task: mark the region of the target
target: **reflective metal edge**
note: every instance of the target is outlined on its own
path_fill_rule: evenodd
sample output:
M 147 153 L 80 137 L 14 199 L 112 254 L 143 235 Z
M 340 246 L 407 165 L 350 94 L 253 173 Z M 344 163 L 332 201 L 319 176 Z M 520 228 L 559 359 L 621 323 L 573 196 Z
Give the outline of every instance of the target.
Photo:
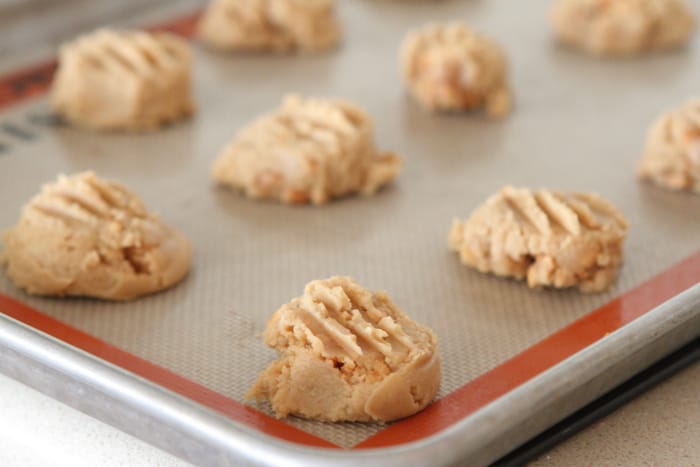
M 660 305 L 660 306 L 488 405 L 464 420 L 436 435 L 421 441 L 395 447 L 370 450 L 349 451 L 312 448 L 284 442 L 258 432 L 10 318 L 0 314 L 0 372 L 90 415 L 189 461 L 204 466 L 254 465 L 355 466 L 360 462 L 364 465 L 381 467 L 461 464 L 486 465 L 666 355 L 700 335 L 700 283 Z

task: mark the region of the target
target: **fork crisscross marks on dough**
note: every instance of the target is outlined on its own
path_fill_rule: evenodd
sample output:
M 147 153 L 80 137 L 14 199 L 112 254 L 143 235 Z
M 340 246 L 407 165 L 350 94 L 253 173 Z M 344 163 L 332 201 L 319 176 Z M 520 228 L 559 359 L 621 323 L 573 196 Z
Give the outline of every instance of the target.
M 342 104 L 331 106 L 324 102 L 309 100 L 302 102 L 298 97 L 294 96 L 286 99 L 279 122 L 289 130 L 298 144 L 307 144 L 312 148 L 304 155 L 322 166 L 328 181 L 333 182 L 332 178 L 333 172 L 338 170 L 345 172 L 349 170 L 351 166 L 356 164 L 357 152 L 362 151 L 362 141 L 370 132 L 368 122 L 368 117 L 358 110 Z
M 279 110 L 260 117 L 239 131 L 235 138 L 223 151 L 212 167 L 212 177 L 219 183 L 243 191 L 249 198 L 274 199 L 287 203 L 306 203 L 321 204 L 335 198 L 357 193 L 370 195 L 394 178 L 400 169 L 401 161 L 397 155 L 378 152 L 374 144 L 371 120 L 364 111 L 344 101 L 305 98 L 292 94 L 285 98 Z
M 362 357 L 382 358 L 392 371 L 403 361 L 408 353 L 416 346 L 387 310 L 374 304 L 371 300 L 351 288 L 337 285 L 329 287 L 315 283 L 311 283 L 302 299 L 302 309 L 309 313 L 333 340 L 337 348 L 345 350 L 346 354 L 330 353 L 323 356 L 339 358 L 358 365 L 363 365 Z
M 100 221 L 119 220 L 124 220 L 128 217 L 146 217 L 147 213 L 144 206 L 130 193 L 122 186 L 117 183 L 103 181 L 98 179 L 92 174 L 88 174 L 81 178 L 60 176 L 57 183 L 44 186 L 41 193 L 29 204 L 30 208 L 39 210 L 45 214 L 63 218 L 67 220 L 75 220 L 86 223 L 95 223 Z
M 462 262 L 481 271 L 527 280 L 531 287 L 542 285 L 565 287 L 576 285 L 583 291 L 600 291 L 610 286 L 616 277 L 622 258 L 622 244 L 626 235 L 627 222 L 615 207 L 597 195 L 585 193 L 568 193 L 543 189 L 535 192 L 525 188 L 521 189 L 506 186 L 479 208 L 464 222 L 455 221 L 449 235 L 449 246 L 459 253 Z
M 166 37 L 161 38 L 140 31 L 128 32 L 117 32 L 105 29 L 99 31 L 93 35 L 80 39 L 76 44 L 76 49 L 88 63 L 111 72 L 125 74 L 133 74 L 151 79 L 164 78 L 160 71 L 180 67 L 183 56 L 178 47 L 168 41 Z

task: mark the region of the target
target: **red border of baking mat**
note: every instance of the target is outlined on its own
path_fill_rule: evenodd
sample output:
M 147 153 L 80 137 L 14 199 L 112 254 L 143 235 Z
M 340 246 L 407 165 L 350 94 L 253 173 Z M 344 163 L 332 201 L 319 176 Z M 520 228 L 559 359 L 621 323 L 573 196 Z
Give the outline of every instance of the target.
M 700 251 L 585 316 L 447 395 L 416 415 L 392 424 L 360 443 L 354 448 L 370 448 L 391 446 L 415 441 L 434 435 L 602 338 L 650 311 L 665 301 L 681 293 L 700 281 Z M 47 334 L 216 411 L 239 422 L 281 439 L 309 446 L 338 448 L 334 444 L 278 420 L 88 334 L 0 293 L 0 312 Z M 27 68 L 0 78 L 0 109 L 44 93 L 49 89 L 57 61 L 53 59 L 42 64 Z M 194 35 L 199 12 L 148 29 L 171 31 L 190 38 Z

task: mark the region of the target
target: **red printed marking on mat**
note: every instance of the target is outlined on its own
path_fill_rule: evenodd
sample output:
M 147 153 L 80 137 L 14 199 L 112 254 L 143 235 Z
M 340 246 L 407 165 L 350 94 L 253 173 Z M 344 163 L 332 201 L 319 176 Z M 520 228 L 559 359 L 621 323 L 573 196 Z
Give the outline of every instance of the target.
M 51 59 L 46 62 L 0 77 L 0 108 L 7 107 L 27 99 L 44 94 L 50 87 L 57 64 L 56 59 Z

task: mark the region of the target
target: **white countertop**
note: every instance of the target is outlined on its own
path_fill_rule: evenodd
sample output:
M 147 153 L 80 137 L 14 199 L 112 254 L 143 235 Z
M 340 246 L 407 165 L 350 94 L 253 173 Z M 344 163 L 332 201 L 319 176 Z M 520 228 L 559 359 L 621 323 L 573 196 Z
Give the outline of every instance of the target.
M 0 467 L 44 467 L 48 466 L 93 467 L 114 467 L 118 466 L 141 467 L 151 466 L 184 467 L 190 465 L 127 434 L 73 409 L 0 374 Z
M 700 363 L 696 363 L 560 445 L 534 462 L 532 466 L 630 466 L 643 465 L 663 467 L 700 466 Z M 0 374 L 0 467 L 87 466 L 111 467 L 116 466 L 187 466 L 190 465 L 135 438 L 43 395 Z

